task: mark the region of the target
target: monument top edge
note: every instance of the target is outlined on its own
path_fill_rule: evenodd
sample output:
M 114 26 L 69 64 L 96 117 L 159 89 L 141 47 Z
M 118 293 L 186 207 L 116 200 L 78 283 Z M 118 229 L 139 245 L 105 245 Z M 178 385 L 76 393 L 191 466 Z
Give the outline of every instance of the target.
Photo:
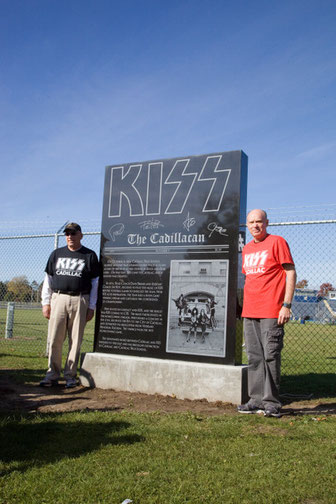
M 230 155 L 241 156 L 241 158 L 248 158 L 247 154 L 241 149 L 235 149 L 237 150 L 223 151 L 219 151 L 208 153 L 185 155 L 176 156 L 161 158 L 156 158 L 139 161 L 140 160 L 134 161 L 128 161 L 110 164 L 106 165 L 106 169 L 107 168 L 126 165 L 139 164 L 156 163 L 161 162 L 170 161 L 199 158 L 208 156 L 209 157 L 223 155 Z

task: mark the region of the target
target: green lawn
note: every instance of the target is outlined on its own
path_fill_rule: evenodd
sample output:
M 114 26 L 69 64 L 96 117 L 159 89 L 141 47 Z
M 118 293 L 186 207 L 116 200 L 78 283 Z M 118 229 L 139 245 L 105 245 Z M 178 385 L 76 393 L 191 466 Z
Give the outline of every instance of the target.
M 255 415 L 228 415 L 207 417 L 190 413 L 178 414 L 166 414 L 158 412 L 143 414 L 126 411 L 81 411 L 49 414 L 13 414 L 9 412 L 0 416 L 0 504 L 61 504 L 68 502 L 79 504 L 121 504 L 127 497 L 135 504 L 215 504 L 219 503 L 268 504 L 331 504 L 336 502 L 336 415 L 325 415 L 284 416 L 280 419 L 266 418 Z M 306 393 L 308 386 L 315 388 L 318 397 L 329 397 L 328 404 L 333 402 L 332 388 L 335 384 L 335 327 L 291 323 L 287 328 L 284 353 L 284 385 L 295 391 L 299 385 Z M 5 340 L 3 330 L 0 339 L 0 367 L 19 381 L 38 382 L 46 369 L 45 353 L 47 325 L 39 310 L 17 310 L 15 332 L 13 340 Z M 83 350 L 92 351 L 94 321 L 87 326 Z M 308 374 L 304 365 L 307 357 L 316 370 Z M 6 314 L 1 310 L 0 323 L 3 329 Z
M 336 325 L 326 325 L 309 322 L 304 325 L 292 322 L 286 325 L 284 348 L 282 354 L 282 390 L 287 393 L 312 393 L 316 396 L 335 394 L 336 389 Z M 33 381 L 38 380 L 46 367 L 46 356 L 47 321 L 43 318 L 41 308 L 28 310 L 22 309 L 15 309 L 15 326 L 13 339 L 5 340 L 6 310 L 0 308 L 0 368 L 27 370 L 27 375 L 22 375 L 26 380 L 30 376 Z M 90 352 L 93 348 L 94 320 L 86 326 L 82 348 L 82 352 Z M 246 356 L 243 351 L 243 363 L 246 363 Z M 64 354 L 68 345 L 64 344 Z
M 5 339 L 6 315 L 6 310 L 0 308 L 0 368 L 4 369 L 13 370 L 13 377 L 20 381 L 39 381 L 45 372 L 47 365 L 46 351 L 47 337 L 47 320 L 43 317 L 41 309 L 17 309 L 15 312 L 15 321 L 13 339 Z M 94 319 L 86 325 L 82 347 L 82 352 L 89 352 L 93 350 L 94 328 Z M 67 344 L 65 343 L 63 347 L 63 354 L 65 358 L 67 351 Z M 15 374 L 15 370 L 24 370 L 24 373 Z
M 79 504 L 120 504 L 128 497 L 135 504 L 227 503 L 302 504 L 326 504 L 335 502 L 336 488 L 335 438 L 336 417 L 284 417 L 280 420 L 261 418 L 257 416 L 237 416 L 206 417 L 189 414 L 147 414 L 103 412 L 98 411 L 26 416 L 18 418 L 4 417 L 1 424 L 0 502 L 6 504 L 33 504 L 75 502 Z
M 298 374 L 304 374 L 305 372 L 324 373 L 336 373 L 336 325 L 328 325 L 313 323 L 309 322 L 303 325 L 291 322 L 285 326 L 285 333 L 284 348 L 282 352 L 282 364 L 283 374 L 291 373 L 294 371 Z
M 305 324 L 301 324 L 294 322 L 289 322 L 285 327 L 284 347 L 282 353 L 282 363 L 281 392 L 285 394 L 312 395 L 315 397 L 334 397 L 336 394 L 336 326 L 320 324 L 309 322 Z M 243 363 L 246 364 L 247 360 L 245 352 L 243 352 Z
M 285 327 L 284 347 L 282 353 L 282 374 L 293 374 L 291 373 L 303 374 L 311 372 L 316 373 L 336 373 L 336 325 L 328 325 L 313 323 L 309 322 L 303 325 L 295 322 L 289 322 Z M 243 362 L 247 363 L 245 352 L 243 352 Z

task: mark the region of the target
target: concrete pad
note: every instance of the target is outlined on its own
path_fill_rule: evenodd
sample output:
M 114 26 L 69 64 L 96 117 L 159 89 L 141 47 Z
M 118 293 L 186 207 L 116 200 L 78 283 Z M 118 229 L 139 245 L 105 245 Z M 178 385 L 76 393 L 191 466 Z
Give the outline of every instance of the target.
M 247 366 L 220 365 L 204 363 L 169 360 L 101 353 L 83 353 L 80 374 L 80 381 L 83 386 L 121 391 L 138 392 L 148 394 L 173 395 L 180 399 L 206 399 L 210 402 L 222 401 L 237 404 L 247 401 Z

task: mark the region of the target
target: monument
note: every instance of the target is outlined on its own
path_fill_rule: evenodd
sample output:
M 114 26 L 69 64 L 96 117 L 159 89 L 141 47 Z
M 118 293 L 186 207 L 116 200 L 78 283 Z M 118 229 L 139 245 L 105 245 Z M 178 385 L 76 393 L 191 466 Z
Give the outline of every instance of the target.
M 200 398 L 205 397 L 211 400 L 224 400 L 222 393 L 210 391 L 223 376 L 229 388 L 233 376 L 242 395 L 244 377 L 243 367 L 235 366 L 237 309 L 239 311 L 238 290 L 241 286 L 240 259 L 245 234 L 247 171 L 247 157 L 241 150 L 196 156 L 184 156 L 177 158 L 110 166 L 106 167 L 101 236 L 101 256 L 102 270 L 96 319 L 94 353 L 86 354 L 82 364 L 81 379 L 83 384 L 151 393 L 171 393 L 179 397 Z

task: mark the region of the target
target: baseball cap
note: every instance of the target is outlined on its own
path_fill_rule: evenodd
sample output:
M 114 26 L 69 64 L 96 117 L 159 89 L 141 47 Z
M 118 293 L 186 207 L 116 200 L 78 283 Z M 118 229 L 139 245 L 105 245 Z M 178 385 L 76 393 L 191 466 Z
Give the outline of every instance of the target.
M 80 231 L 81 233 L 81 228 L 79 224 L 74 222 L 71 222 L 67 224 L 64 229 L 64 233 L 66 233 L 68 231 L 76 231 L 74 232 Z

